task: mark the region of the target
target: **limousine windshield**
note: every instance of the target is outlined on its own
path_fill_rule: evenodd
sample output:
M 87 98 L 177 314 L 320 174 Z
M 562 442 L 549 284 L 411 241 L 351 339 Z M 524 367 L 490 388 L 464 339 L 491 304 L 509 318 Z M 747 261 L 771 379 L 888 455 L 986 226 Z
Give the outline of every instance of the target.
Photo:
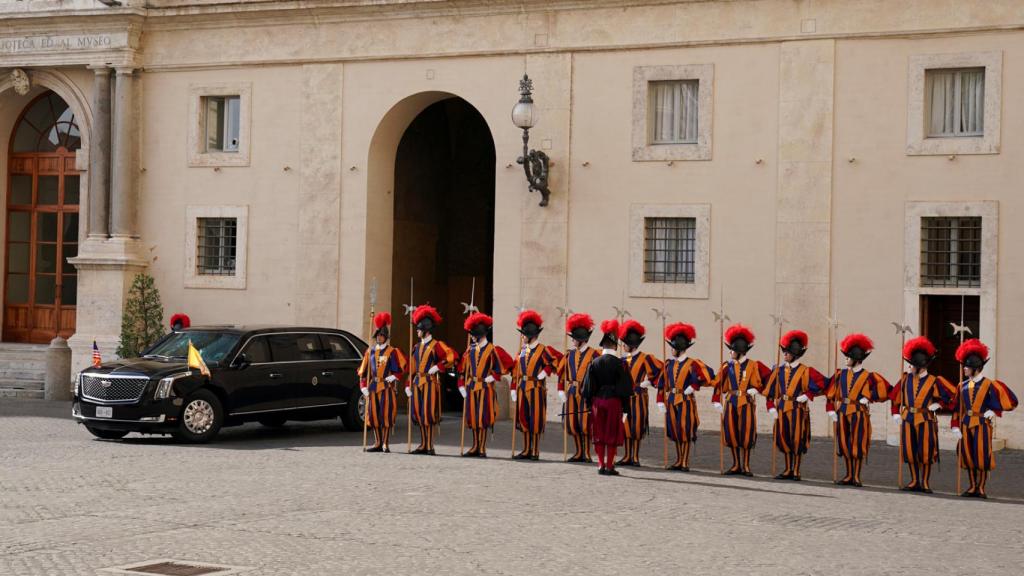
M 197 330 L 197 331 L 176 332 L 169 335 L 147 351 L 144 358 L 187 359 L 189 340 L 197 348 L 208 365 L 218 365 L 224 360 L 226 355 L 234 348 L 240 338 L 239 334 L 227 332 Z

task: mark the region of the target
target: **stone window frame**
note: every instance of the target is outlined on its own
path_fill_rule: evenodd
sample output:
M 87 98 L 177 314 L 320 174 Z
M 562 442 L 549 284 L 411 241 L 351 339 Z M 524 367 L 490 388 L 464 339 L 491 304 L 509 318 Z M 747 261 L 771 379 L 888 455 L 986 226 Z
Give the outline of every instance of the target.
M 187 143 L 188 149 L 188 166 L 193 167 L 242 167 L 250 165 L 252 99 L 252 84 L 248 82 L 227 82 L 225 83 L 191 84 L 189 88 L 189 123 Z M 205 111 L 202 102 L 204 97 L 213 96 L 235 96 L 239 96 L 239 137 L 238 150 L 233 152 L 207 152 L 204 145 L 205 137 L 204 125 Z
M 247 266 L 248 206 L 186 206 L 184 281 L 185 288 L 212 289 L 229 289 L 244 290 L 247 286 Z M 197 273 L 198 222 L 199 218 L 233 218 L 237 219 L 235 275 L 202 275 Z
M 914 328 L 915 333 L 920 334 L 920 296 L 925 295 L 958 295 L 979 296 L 979 315 L 980 333 L 972 336 L 985 341 L 996 358 L 997 332 L 997 303 L 999 220 L 999 205 L 997 201 L 966 202 L 932 202 L 910 201 L 905 204 L 904 238 L 904 295 L 905 323 Z M 926 217 L 978 217 L 982 219 L 981 278 L 980 287 L 930 287 L 921 285 L 921 220 Z M 994 378 L 994 363 L 990 363 L 986 369 Z
M 632 151 L 632 160 L 636 162 L 657 161 L 695 161 L 712 160 L 713 107 L 714 95 L 714 64 L 690 64 L 688 65 L 672 65 L 638 66 L 633 69 Z M 655 81 L 698 80 L 698 133 L 696 143 L 664 144 L 650 144 L 650 84 Z
M 709 295 L 711 226 L 711 204 L 703 203 L 679 203 L 677 204 L 634 204 L 630 206 L 629 235 L 630 241 L 629 264 L 629 296 L 634 297 L 707 299 Z M 644 267 L 645 221 L 648 217 L 671 218 L 694 218 L 696 226 L 695 234 L 694 283 L 675 283 L 645 282 Z
M 910 56 L 908 68 L 908 106 L 906 155 L 954 155 L 999 154 L 1001 144 L 1002 51 L 985 51 L 942 54 L 919 54 Z M 932 69 L 985 68 L 985 90 L 984 135 L 979 137 L 926 137 L 926 71 Z

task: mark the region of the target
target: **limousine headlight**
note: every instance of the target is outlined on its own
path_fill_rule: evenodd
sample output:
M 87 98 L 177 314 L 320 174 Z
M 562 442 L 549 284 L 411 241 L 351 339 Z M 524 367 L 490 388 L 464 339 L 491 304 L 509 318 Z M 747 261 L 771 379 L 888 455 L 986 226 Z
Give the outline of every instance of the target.
M 154 398 L 158 400 L 170 398 L 174 396 L 173 385 L 176 380 L 190 376 L 192 372 L 185 372 L 172 375 L 164 378 L 159 381 L 155 392 Z

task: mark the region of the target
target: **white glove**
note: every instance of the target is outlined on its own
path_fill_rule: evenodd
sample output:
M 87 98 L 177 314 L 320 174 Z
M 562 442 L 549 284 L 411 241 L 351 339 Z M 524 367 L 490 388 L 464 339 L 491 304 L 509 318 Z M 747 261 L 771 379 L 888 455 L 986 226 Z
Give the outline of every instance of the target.
M 928 410 L 932 412 L 935 412 L 939 410 L 941 406 L 939 403 L 932 403 L 928 406 Z
M 558 394 L 559 400 L 564 403 L 567 399 L 566 393 L 564 391 L 560 390 L 559 389 Z
M 464 399 L 467 398 L 467 392 L 466 387 L 462 386 L 458 388 L 460 394 Z
M 809 397 L 804 394 L 800 394 L 795 400 L 799 403 L 806 403 L 809 401 Z
M 752 398 L 756 397 L 759 393 L 756 389 L 752 388 L 747 388 L 746 393 Z
M 869 404 L 869 402 L 868 398 L 864 397 L 862 397 L 859 399 L 859 403 L 862 405 L 866 405 L 865 406 Z
M 954 437 L 958 440 L 962 439 L 962 434 L 960 428 L 956 427 L 958 428 L 953 428 L 951 429 Z
M 892 417 L 893 422 L 898 426 L 901 422 L 901 418 L 900 414 L 893 414 Z
M 622 419 L 623 424 L 626 424 L 628 420 L 628 414 L 623 414 Z
M 688 396 L 692 395 L 696 392 L 695 391 L 692 386 L 688 386 L 684 389 L 683 394 Z
M 667 411 L 666 405 L 662 402 L 657 402 L 657 407 L 661 414 L 665 414 Z
M 517 391 L 513 389 L 512 391 L 511 389 L 511 398 L 512 402 L 517 402 Z
M 433 375 L 437 374 L 440 370 L 437 365 L 432 365 L 428 371 L 428 375 Z
M 713 405 L 714 409 L 720 414 L 723 412 L 723 408 L 721 403 L 717 402 L 714 402 Z
M 399 379 L 393 375 L 388 375 L 385 379 L 385 381 L 389 383 L 393 383 L 397 381 Z
M 363 387 L 365 388 L 361 388 L 361 392 L 364 397 L 368 397 L 369 393 L 368 387 Z
M 409 397 L 411 398 L 412 395 L 412 391 L 411 387 L 407 387 L 409 386 L 405 387 L 405 394 Z
M 983 413 L 983 416 L 987 419 L 992 420 L 995 416 L 995 412 L 991 410 L 988 410 Z
M 649 380 L 645 379 L 640 383 L 641 388 L 646 389 L 650 389 L 651 387 L 651 383 Z
M 769 409 L 768 412 L 771 417 L 774 421 L 778 416 L 777 409 L 773 407 L 773 408 Z
M 490 384 L 494 383 L 496 381 L 495 380 L 492 375 L 488 375 L 485 379 L 485 383 Z
M 833 422 L 837 422 L 838 420 L 838 416 L 836 412 L 834 411 L 828 411 L 827 414 Z
M 542 370 L 537 376 L 537 380 L 542 380 L 546 379 L 548 375 L 546 371 Z

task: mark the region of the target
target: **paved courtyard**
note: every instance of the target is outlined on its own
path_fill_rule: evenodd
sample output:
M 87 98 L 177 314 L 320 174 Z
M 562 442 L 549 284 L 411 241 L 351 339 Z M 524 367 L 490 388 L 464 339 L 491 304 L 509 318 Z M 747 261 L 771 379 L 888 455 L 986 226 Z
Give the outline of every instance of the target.
M 125 442 L 96 441 L 68 417 L 66 405 L 42 402 L 0 402 L 0 576 L 97 575 L 102 568 L 165 558 L 253 567 L 246 575 L 465 574 L 957 574 L 1022 574 L 1024 568 L 1024 458 L 1019 452 L 1002 451 L 990 501 L 899 493 L 891 488 L 896 473 L 893 449 L 877 445 L 864 479 L 870 486 L 860 490 L 833 487 L 828 443 L 816 442 L 805 476 L 814 478 L 801 483 L 719 476 L 715 436 L 701 438 L 695 473 L 671 473 L 655 468 L 627 469 L 620 478 L 599 477 L 593 467 L 561 463 L 561 438 L 556 426 L 548 436 L 542 462 L 510 462 L 509 426 L 499 427 L 488 461 L 459 459 L 457 425 L 446 421 L 439 457 L 361 453 L 360 434 L 346 433 L 335 423 L 294 424 L 278 431 L 252 425 L 223 431 L 220 441 L 204 446 L 175 445 L 167 439 L 132 436 Z M 955 470 L 946 452 L 936 488 L 951 491 Z M 661 466 L 661 438 L 646 445 L 645 463 Z M 763 437 L 754 472 L 768 474 L 768 445 Z

